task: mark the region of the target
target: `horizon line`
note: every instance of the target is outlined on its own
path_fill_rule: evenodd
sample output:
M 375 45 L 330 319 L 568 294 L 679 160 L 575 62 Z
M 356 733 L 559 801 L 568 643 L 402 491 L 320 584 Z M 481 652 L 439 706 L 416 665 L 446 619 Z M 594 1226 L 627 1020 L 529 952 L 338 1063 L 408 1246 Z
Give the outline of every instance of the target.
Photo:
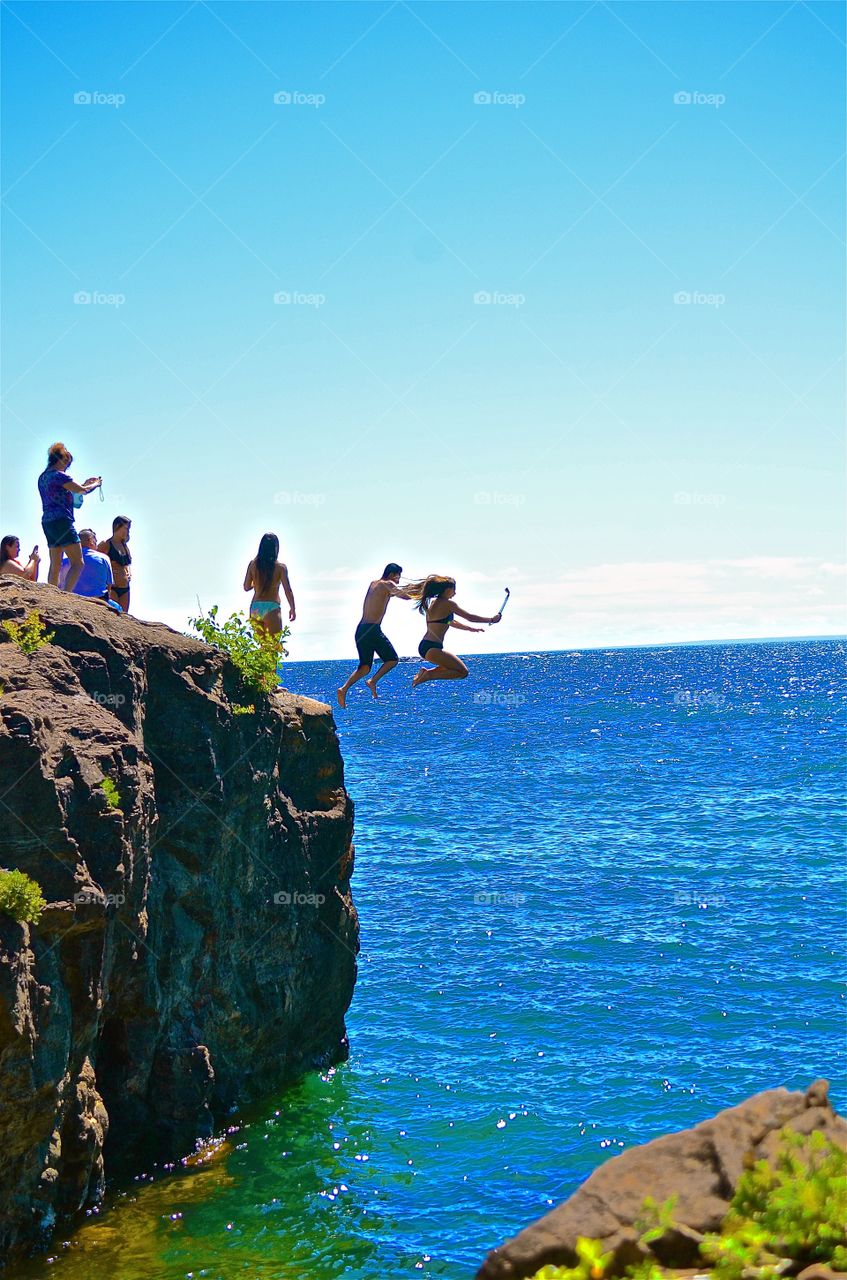
M 552 649 L 539 647 L 523 650 L 509 650 L 481 653 L 477 651 L 467 652 L 458 656 L 472 658 L 476 661 L 493 656 L 517 656 L 566 653 L 603 652 L 636 649 L 657 649 L 713 646 L 717 645 L 806 642 L 829 640 L 847 642 L 847 633 L 817 633 L 815 634 L 721 638 L 709 640 L 657 641 L 645 643 L 630 643 L 596 644 Z M 283 660 L 286 665 L 305 665 L 322 662 L 345 662 L 350 660 L 347 655 L 342 657 L 289 659 Z M 400 656 L 399 662 L 421 661 L 414 655 Z

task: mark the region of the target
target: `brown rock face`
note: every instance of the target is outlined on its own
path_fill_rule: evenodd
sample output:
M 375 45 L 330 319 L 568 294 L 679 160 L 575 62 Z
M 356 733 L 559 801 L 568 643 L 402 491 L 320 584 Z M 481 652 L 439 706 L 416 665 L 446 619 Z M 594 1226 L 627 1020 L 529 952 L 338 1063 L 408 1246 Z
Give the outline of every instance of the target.
M 0 579 L 0 621 L 36 609 L 56 638 L 29 656 L 0 634 L 0 868 L 20 868 L 38 881 L 49 904 L 38 926 L 19 924 L 0 912 L 0 1257 L 100 1197 L 106 1175 L 125 1175 L 186 1154 L 234 1104 L 265 1096 L 308 1069 L 342 1060 L 347 1050 L 344 1020 L 355 982 L 358 924 L 350 893 L 353 812 L 332 717 L 326 705 L 283 693 L 268 699 L 251 691 L 221 653 L 160 625 L 142 623 L 52 588 Z
M 805 1094 L 780 1088 L 760 1093 L 689 1130 L 662 1137 L 617 1156 L 598 1168 L 568 1200 L 489 1254 L 478 1273 L 478 1280 L 514 1280 L 532 1275 L 546 1264 L 572 1266 L 577 1262 L 575 1244 L 579 1236 L 600 1239 L 605 1251 L 614 1252 L 616 1272 L 645 1256 L 634 1225 L 648 1195 L 660 1205 L 676 1194 L 675 1226 L 649 1246 L 653 1255 L 663 1266 L 684 1268 L 697 1265 L 699 1236 L 719 1229 L 747 1161 L 773 1157 L 777 1148 L 779 1130 L 787 1126 L 804 1135 L 817 1130 L 847 1150 L 847 1122 L 834 1112 L 828 1100 L 826 1081 L 816 1081 Z

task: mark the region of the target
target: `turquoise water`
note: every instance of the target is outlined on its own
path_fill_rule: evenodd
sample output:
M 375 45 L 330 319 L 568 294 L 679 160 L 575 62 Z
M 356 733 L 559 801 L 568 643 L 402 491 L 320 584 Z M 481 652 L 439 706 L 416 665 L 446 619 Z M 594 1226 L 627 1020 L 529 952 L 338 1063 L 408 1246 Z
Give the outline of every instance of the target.
M 758 1090 L 782 1084 L 796 1089 L 827 1075 L 836 1104 L 846 1108 L 843 965 L 845 917 L 843 790 L 844 646 L 834 640 L 473 658 L 470 680 L 409 690 L 413 663 L 386 679 L 379 705 L 359 685 L 337 717 L 356 814 L 355 897 L 363 928 L 359 979 L 349 1019 L 351 1062 L 236 1120 L 228 1151 L 205 1170 L 135 1190 L 30 1275 L 176 1279 L 188 1276 L 385 1280 L 435 1276 L 469 1280 L 487 1250 L 570 1193 L 600 1161 L 653 1136 L 697 1122 Z M 350 664 L 289 664 L 288 688 L 328 700 Z

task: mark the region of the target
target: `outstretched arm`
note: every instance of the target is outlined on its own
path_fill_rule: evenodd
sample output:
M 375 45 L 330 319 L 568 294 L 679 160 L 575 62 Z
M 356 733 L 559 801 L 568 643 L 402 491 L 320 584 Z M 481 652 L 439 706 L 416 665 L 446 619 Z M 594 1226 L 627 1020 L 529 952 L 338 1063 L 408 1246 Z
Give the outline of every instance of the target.
M 491 617 L 487 617 L 473 614 L 466 611 L 453 602 L 452 603 L 453 611 L 465 619 L 472 622 L 479 622 L 489 624 L 493 624 L 500 621 L 501 615 L 499 613 Z
M 406 599 L 406 600 L 415 598 L 410 588 L 400 587 L 392 582 L 383 581 L 383 585 L 391 597 Z
M 470 632 L 481 632 L 485 629 L 481 627 L 466 626 L 464 623 L 459 623 L 454 620 L 449 625 L 450 627 Z
M 280 582 L 289 606 L 289 621 L 296 621 L 296 610 L 294 597 L 289 578 L 287 566 L 282 564 L 281 569 Z

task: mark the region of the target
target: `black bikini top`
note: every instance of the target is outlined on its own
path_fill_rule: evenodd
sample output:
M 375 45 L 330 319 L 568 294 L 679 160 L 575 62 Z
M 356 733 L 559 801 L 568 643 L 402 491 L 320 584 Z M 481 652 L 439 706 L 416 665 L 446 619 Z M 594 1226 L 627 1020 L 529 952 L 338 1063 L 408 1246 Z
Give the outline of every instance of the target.
M 442 618 L 434 619 L 428 619 L 429 625 L 447 625 L 454 620 L 454 613 L 451 613 Z
M 124 567 L 132 563 L 131 556 L 128 550 L 122 552 L 118 552 L 112 539 L 110 537 L 109 542 L 109 559 Z

